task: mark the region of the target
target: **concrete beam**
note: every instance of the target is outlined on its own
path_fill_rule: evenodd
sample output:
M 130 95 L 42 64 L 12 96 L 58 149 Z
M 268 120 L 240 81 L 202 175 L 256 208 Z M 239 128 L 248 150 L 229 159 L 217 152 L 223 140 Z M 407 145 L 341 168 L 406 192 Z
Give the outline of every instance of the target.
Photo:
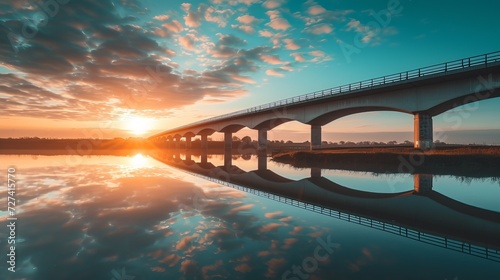
M 420 112 L 414 114 L 414 148 L 427 149 L 432 148 L 433 144 L 433 127 L 432 116 L 427 113 Z
M 184 148 L 189 149 L 191 148 L 192 137 L 190 136 L 185 136 L 186 142 L 186 147 Z
M 321 133 L 321 126 L 319 125 L 311 125 L 311 135 L 310 150 L 314 150 L 321 149 L 322 136 Z

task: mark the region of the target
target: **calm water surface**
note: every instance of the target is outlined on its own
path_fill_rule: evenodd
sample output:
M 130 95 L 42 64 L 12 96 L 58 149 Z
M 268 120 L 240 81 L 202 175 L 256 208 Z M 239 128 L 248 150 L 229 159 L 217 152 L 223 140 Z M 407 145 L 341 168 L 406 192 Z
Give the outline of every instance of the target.
M 352 222 L 321 214 L 213 182 L 181 171 L 144 154 L 129 157 L 107 156 L 76 157 L 70 156 L 0 155 L 3 186 L 6 182 L 7 167 L 15 166 L 17 183 L 16 273 L 8 272 L 6 262 L 8 232 L 5 225 L 1 232 L 2 259 L 0 279 L 274 279 L 499 279 L 500 263 L 479 257 L 429 244 Z M 500 213 L 500 183 L 493 178 L 471 179 L 442 176 L 434 176 L 433 190 L 459 202 Z M 414 187 L 413 175 L 399 174 L 388 175 L 323 169 L 321 176 L 337 184 L 361 191 L 392 194 L 412 191 Z M 296 169 L 268 161 L 268 169 L 285 178 L 298 181 L 311 177 L 311 169 Z M 253 157 L 249 160 L 233 159 L 233 165 L 244 171 L 257 170 L 257 159 Z M 212 156 L 207 160 L 216 166 L 223 165 L 223 156 Z M 7 224 L 7 207 L 3 203 L 0 212 L 2 224 Z M 478 231 L 485 230 L 478 224 Z M 199 158 L 191 157 L 196 163 Z

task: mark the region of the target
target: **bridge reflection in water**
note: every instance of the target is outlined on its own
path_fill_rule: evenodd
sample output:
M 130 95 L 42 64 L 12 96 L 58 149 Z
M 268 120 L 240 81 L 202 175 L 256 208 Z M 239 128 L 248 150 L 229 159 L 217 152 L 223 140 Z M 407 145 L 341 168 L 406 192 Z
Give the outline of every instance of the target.
M 311 168 L 311 177 L 295 181 L 285 178 L 267 168 L 267 156 L 259 155 L 258 170 L 247 172 L 233 165 L 228 165 L 226 159 L 223 166 L 215 166 L 207 160 L 207 155 L 201 156 L 201 162 L 196 162 L 187 157 L 183 160 L 177 155 L 166 151 L 149 154 L 155 159 L 172 167 L 213 182 L 249 193 L 350 222 L 373 228 L 422 242 L 490 260 L 500 262 L 500 213 L 468 205 L 450 198 L 432 190 L 432 175 L 424 174 L 414 174 L 414 189 L 409 191 L 396 193 L 376 193 L 356 190 L 338 184 L 321 176 L 321 168 Z

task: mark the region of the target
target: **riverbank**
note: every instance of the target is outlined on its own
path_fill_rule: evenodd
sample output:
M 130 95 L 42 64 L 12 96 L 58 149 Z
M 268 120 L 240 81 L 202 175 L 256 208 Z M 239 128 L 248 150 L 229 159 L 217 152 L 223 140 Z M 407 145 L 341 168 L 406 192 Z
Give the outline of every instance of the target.
M 500 146 L 444 146 L 425 151 L 408 147 L 379 147 L 357 148 L 343 148 L 313 151 L 297 151 L 285 152 L 274 155 L 272 159 L 277 162 L 290 165 L 299 168 L 308 168 L 315 167 L 325 169 L 335 169 L 384 173 L 424 173 L 440 175 L 449 175 L 479 177 L 489 176 L 500 177 Z

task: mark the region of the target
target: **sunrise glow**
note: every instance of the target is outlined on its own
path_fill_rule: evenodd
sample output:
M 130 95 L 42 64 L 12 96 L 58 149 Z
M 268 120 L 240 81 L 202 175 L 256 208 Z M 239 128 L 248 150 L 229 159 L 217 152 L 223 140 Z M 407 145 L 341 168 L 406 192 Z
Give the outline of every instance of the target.
M 130 133 L 139 136 L 143 135 L 147 133 L 151 130 L 154 121 L 152 119 L 141 117 L 130 117 L 132 118 L 127 118 L 125 121 L 127 129 Z

